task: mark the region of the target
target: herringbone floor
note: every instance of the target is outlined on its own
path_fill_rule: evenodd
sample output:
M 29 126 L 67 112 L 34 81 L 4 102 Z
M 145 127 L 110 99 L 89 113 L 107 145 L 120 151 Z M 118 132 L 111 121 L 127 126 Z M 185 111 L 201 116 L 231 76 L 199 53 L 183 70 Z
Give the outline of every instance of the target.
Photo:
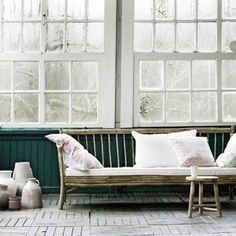
M 218 218 L 214 212 L 205 212 L 201 217 L 195 211 L 192 219 L 187 218 L 188 195 L 164 194 L 121 194 L 123 195 L 107 194 L 92 195 L 86 194 L 70 194 L 63 210 L 57 210 L 57 203 L 58 195 L 44 195 L 44 206 L 42 209 L 32 210 L 10 211 L 11 210 L 0 211 L 0 236 L 10 235 L 14 235 L 18 236 L 23 235 L 53 235 L 58 236 L 63 235 L 67 236 L 72 235 L 77 235 L 81 236 L 90 235 L 96 236 L 121 235 L 204 235 L 236 235 L 236 200 L 231 201 L 226 197 L 221 197 L 223 212 L 223 218 Z M 207 203 L 213 200 L 210 198 L 206 198 Z

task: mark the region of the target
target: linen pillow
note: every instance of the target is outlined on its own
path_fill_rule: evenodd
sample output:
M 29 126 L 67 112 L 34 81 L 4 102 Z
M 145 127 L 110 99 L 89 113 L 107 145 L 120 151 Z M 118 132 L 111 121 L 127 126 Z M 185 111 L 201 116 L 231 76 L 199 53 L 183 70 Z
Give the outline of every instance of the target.
M 140 168 L 162 167 L 169 167 L 178 166 L 178 163 L 174 152 L 172 146 L 172 144 L 168 135 L 164 134 L 153 134 L 155 135 L 141 134 L 137 132 L 133 131 L 132 130 L 132 135 L 134 138 L 136 142 L 135 147 L 136 145 L 135 161 L 136 165 L 133 167 Z
M 180 137 L 176 138 L 172 138 L 173 146 L 176 155 L 179 163 L 179 166 L 183 167 L 196 166 L 205 167 L 212 166 L 216 166 L 216 164 L 213 156 L 209 147 L 207 138 L 205 137 Z
M 220 167 L 232 167 L 236 166 L 236 134 L 233 134 L 233 135 L 230 139 L 224 151 L 224 153 L 220 154 L 216 161 L 217 165 Z
M 44 136 L 47 138 L 51 141 L 55 143 L 58 147 L 62 147 L 64 160 L 65 165 L 72 168 L 84 171 L 86 171 L 90 169 L 103 168 L 102 164 L 91 154 L 85 149 L 84 148 L 79 142 L 69 135 L 65 134 L 52 134 Z

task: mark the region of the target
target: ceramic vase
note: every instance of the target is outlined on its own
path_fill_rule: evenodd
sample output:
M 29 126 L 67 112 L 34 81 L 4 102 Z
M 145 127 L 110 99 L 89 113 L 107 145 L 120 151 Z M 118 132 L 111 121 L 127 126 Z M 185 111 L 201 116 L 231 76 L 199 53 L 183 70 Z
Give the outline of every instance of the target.
M 27 179 L 22 191 L 22 193 L 21 204 L 22 208 L 30 208 L 28 209 L 42 208 L 42 193 L 41 189 L 39 185 L 39 181 L 35 178 L 31 178 Z
M 29 178 L 33 178 L 33 175 L 31 167 L 29 162 L 16 162 L 15 164 L 15 168 L 13 173 L 13 177 L 17 184 L 17 195 L 20 196 L 21 196 L 23 187 L 25 183 L 25 180 Z
M 12 172 L 11 170 L 2 170 L 4 171 L 0 171 L 0 184 L 7 185 L 8 187 L 8 191 L 10 196 L 13 197 L 16 195 L 17 189 L 17 185 L 15 180 L 11 178 Z
M 8 208 L 12 210 L 20 210 L 21 208 L 21 197 L 9 197 L 9 203 Z
M 9 186 L 5 185 L 0 184 L 0 209 L 6 209 L 8 206 L 8 200 L 9 196 L 8 187 Z

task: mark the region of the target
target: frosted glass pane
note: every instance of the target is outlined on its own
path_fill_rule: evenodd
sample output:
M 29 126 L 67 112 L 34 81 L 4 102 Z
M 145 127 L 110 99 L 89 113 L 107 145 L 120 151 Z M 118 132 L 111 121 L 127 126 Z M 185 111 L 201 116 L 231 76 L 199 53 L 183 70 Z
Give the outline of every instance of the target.
M 20 24 L 16 23 L 4 23 L 3 26 L 3 50 L 6 51 L 15 51 L 19 50 L 20 42 Z
M 217 86 L 217 76 L 216 65 L 216 61 L 208 61 L 204 60 L 202 61 L 193 61 L 192 64 L 192 83 L 193 89 L 215 89 Z
M 236 22 L 223 22 L 222 25 L 222 51 L 232 51 L 229 49 L 229 45 L 231 42 L 232 41 L 236 40 Z
M 30 18 L 37 19 L 41 18 L 41 0 L 24 0 L 24 17 L 26 18 Z
M 165 23 L 158 23 L 160 24 L 156 24 L 156 36 L 155 41 L 156 51 L 169 51 L 169 52 L 174 50 L 174 25 L 172 22 L 171 24 Z
M 85 15 L 85 0 L 67 0 L 67 18 L 70 19 L 84 19 Z
M 135 20 L 149 20 L 153 19 L 153 0 L 145 0 L 145 5 L 143 1 L 144 0 L 135 0 L 134 3 L 135 6 L 134 15 Z
M 1 106 L 0 113 L 0 122 L 10 122 L 11 120 L 11 95 L 7 94 L 0 94 L 0 108 Z M 5 109 L 2 109 L 3 108 Z
M 11 88 L 11 63 L 7 62 L 0 62 L 0 90 L 10 90 Z
M 140 79 L 141 85 L 140 83 L 141 89 L 145 88 L 154 89 L 162 89 L 163 87 L 163 62 L 159 61 L 144 61 L 140 62 Z
M 176 1 L 177 7 L 176 5 L 177 15 L 177 19 L 195 19 L 195 0 L 178 0 Z
M 87 50 L 91 52 L 103 52 L 104 50 L 104 24 L 102 23 L 88 23 L 88 27 L 87 44 Z
M 38 113 L 39 103 L 39 99 L 37 94 L 15 94 L 14 97 L 14 109 L 15 122 L 20 123 L 34 122 L 38 122 Z
M 232 60 L 225 60 L 223 61 L 222 62 L 222 87 L 225 88 L 230 88 L 228 89 L 236 88 L 236 61 Z
M 236 17 L 236 1 L 234 0 L 222 0 L 222 17 L 226 19 L 232 18 L 235 19 Z
M 166 88 L 169 89 L 188 89 L 190 86 L 190 62 L 186 61 L 167 61 L 166 64 Z
M 198 19 L 217 19 L 217 0 L 198 0 Z
M 69 63 L 67 62 L 45 62 L 45 86 L 47 90 L 65 90 L 69 89 Z
M 155 0 L 155 18 L 158 19 L 167 19 L 165 20 L 173 19 L 174 17 L 174 0 Z
M 98 70 L 98 66 L 97 62 L 73 62 L 72 65 L 72 89 L 77 90 L 96 90 L 97 88 Z
M 24 51 L 39 51 L 40 49 L 40 29 L 41 25 L 36 23 L 37 24 L 25 23 L 23 26 L 23 45 Z
M 59 19 L 64 18 L 65 14 L 65 0 L 47 0 L 48 16 L 48 18 L 53 19 Z
M 195 24 L 193 23 L 178 23 L 177 26 L 177 51 L 186 52 L 191 52 L 195 50 L 195 46 L 196 42 L 195 37 Z
M 134 26 L 134 50 L 137 51 L 152 51 L 152 41 L 153 27 L 151 23 L 135 23 Z
M 45 97 L 45 121 L 48 122 L 52 123 L 63 122 L 68 122 L 69 118 L 69 95 L 65 94 L 46 94 Z
M 15 19 L 20 19 L 21 17 L 21 1 L 19 0 L 2 0 L 3 7 L 2 11 L 3 9 L 3 18 L 4 20 Z
M 84 50 L 84 43 L 85 35 L 84 24 L 82 23 L 68 23 L 67 26 L 67 47 L 68 51 L 72 52 L 75 51 L 80 51 L 80 52 Z
M 72 97 L 72 121 L 73 123 L 84 122 L 88 123 L 91 122 L 96 122 L 97 120 L 97 95 L 89 94 L 73 94 Z
M 140 100 L 139 115 L 140 122 L 144 122 L 142 123 L 149 122 L 162 122 L 163 120 L 163 94 L 161 93 L 144 93 L 140 94 Z
M 222 105 L 223 111 L 223 121 L 236 121 L 236 93 L 234 92 L 226 92 L 224 93 L 223 94 L 223 101 Z
M 103 20 L 104 18 L 104 0 L 88 0 L 88 6 L 87 4 L 88 10 L 88 19 Z
M 36 90 L 38 89 L 39 73 L 39 66 L 38 62 L 15 62 L 14 65 L 14 86 L 15 90 Z
M 46 29 L 46 34 L 47 40 L 46 47 L 46 51 L 61 51 L 63 48 L 63 43 L 64 25 L 60 23 L 48 23 Z
M 196 93 L 193 93 L 192 104 L 193 102 L 193 121 L 198 122 L 212 122 L 217 121 L 217 94 L 214 92 L 200 92 Z
M 203 52 L 216 52 L 217 50 L 217 24 L 215 23 L 199 23 L 198 26 L 198 51 Z
M 185 93 L 181 92 L 183 93 L 167 93 L 166 96 L 166 118 L 167 122 L 186 122 L 190 121 L 190 95 L 189 93 Z

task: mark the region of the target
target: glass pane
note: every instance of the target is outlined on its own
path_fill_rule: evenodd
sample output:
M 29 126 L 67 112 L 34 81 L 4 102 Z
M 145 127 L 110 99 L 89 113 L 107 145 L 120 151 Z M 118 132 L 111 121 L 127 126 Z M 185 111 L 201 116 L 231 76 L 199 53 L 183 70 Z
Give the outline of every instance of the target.
M 104 0 L 88 0 L 88 6 L 87 4 L 88 10 L 88 19 L 90 19 L 103 20 L 104 18 Z
M 38 117 L 39 99 L 37 94 L 15 94 L 14 97 L 14 107 L 15 109 L 14 113 L 15 117 L 15 122 L 20 123 L 34 122 L 38 122 Z
M 23 44 L 24 51 L 36 51 L 40 50 L 40 24 L 36 24 L 26 23 L 23 26 Z
M 203 52 L 213 52 L 217 51 L 217 24 L 215 23 L 199 23 L 198 26 L 198 51 Z
M 83 51 L 84 49 L 84 41 L 85 35 L 84 24 L 82 23 L 68 23 L 67 26 L 67 38 L 66 36 L 67 42 L 67 47 L 68 51 L 72 52 L 75 51 Z
M 222 105 L 223 111 L 223 121 L 236 121 L 236 93 L 234 92 L 226 92 L 224 93 L 223 94 L 223 101 Z
M 61 51 L 63 48 L 63 36 L 64 32 L 63 31 L 64 25 L 60 23 L 48 23 L 46 29 L 47 40 L 46 47 L 46 51 Z
M 69 89 L 69 63 L 67 62 L 61 62 L 57 61 L 59 62 L 45 62 L 45 84 L 46 90 L 65 90 Z
M 18 23 L 3 23 L 3 43 L 3 50 L 6 51 L 14 51 L 19 50 L 20 42 L 20 24 Z
M 182 93 L 167 93 L 166 96 L 166 120 L 169 122 L 186 122 L 190 121 L 190 94 L 181 92 Z
M 216 65 L 216 61 L 211 60 L 213 61 L 201 60 L 203 61 L 193 61 L 192 64 L 192 83 L 193 89 L 216 89 L 217 85 L 217 76 Z
M 72 65 L 72 89 L 77 90 L 96 90 L 97 88 L 98 70 L 98 66 L 97 62 L 73 62 Z
M 236 61 L 234 60 L 225 60 L 223 61 L 222 62 L 222 87 L 225 88 L 230 88 L 228 89 L 236 88 Z
M 89 122 L 96 122 L 97 120 L 97 95 L 89 94 L 73 94 L 72 97 L 72 121 L 73 123 L 84 122 L 88 123 Z
M 38 89 L 39 79 L 39 66 L 38 62 L 15 62 L 14 65 L 14 89 L 17 90 L 36 90 Z
M 20 19 L 21 17 L 21 1 L 19 0 L 2 0 L 3 7 L 2 11 L 3 9 L 3 18 L 4 20 L 15 19 Z
M 47 0 L 47 6 L 48 14 L 48 18 L 53 19 L 59 19 L 64 18 L 65 14 L 65 0 Z
M 177 26 L 177 51 L 186 52 L 191 52 L 195 50 L 195 24 L 193 23 L 178 23 Z
M 41 18 L 41 0 L 24 0 L 24 17 L 27 18 L 31 18 L 36 19 Z
M 135 4 L 134 16 L 135 20 L 149 20 L 153 19 L 153 0 L 145 0 L 145 5 L 143 1 L 144 0 L 135 0 L 134 4 Z
M 214 92 L 200 92 L 196 93 L 193 93 L 192 104 L 193 102 L 192 108 L 193 106 L 193 121 L 198 122 L 210 122 L 217 121 L 217 94 Z
M 156 37 L 155 41 L 156 51 L 173 51 L 174 49 L 174 25 L 172 22 L 171 24 L 165 23 L 158 23 L 160 24 L 156 24 Z
M 140 106 L 139 108 L 140 122 L 146 123 L 144 122 L 162 122 L 163 120 L 163 94 L 161 93 L 141 93 L 140 96 Z
M 228 19 L 228 18 L 232 18 L 235 19 L 236 17 L 236 1 L 234 0 L 222 0 L 222 17 Z
M 7 94 L 0 94 L 0 108 L 1 106 L 0 113 L 0 122 L 10 122 L 11 120 L 11 95 Z M 2 109 L 3 108 L 5 109 Z
M 174 0 L 155 0 L 155 18 L 158 19 L 173 19 L 174 17 Z
M 195 19 L 195 0 L 178 0 L 176 1 L 177 7 L 176 5 L 177 15 L 177 19 Z
M 231 42 L 236 40 L 236 22 L 223 22 L 222 25 L 222 51 L 228 51 L 226 52 L 230 51 L 229 46 L 229 45 Z
M 48 122 L 52 123 L 63 122 L 68 122 L 69 116 L 69 95 L 65 94 L 46 94 L 45 97 L 45 110 L 46 108 L 45 115 L 45 121 Z
M 7 62 L 0 62 L 0 90 L 10 90 L 11 88 L 11 63 Z
M 169 89 L 188 89 L 190 86 L 190 62 L 186 61 L 167 61 L 166 64 L 166 88 Z
M 145 88 L 154 89 L 163 89 L 163 62 L 161 61 L 143 61 L 141 62 L 140 63 L 140 83 L 141 89 Z
M 217 0 L 198 0 L 198 19 L 217 19 Z
M 85 0 L 67 0 L 67 18 L 70 19 L 84 19 L 85 15 Z
M 104 50 L 104 24 L 102 23 L 88 23 L 88 27 L 87 44 L 87 50 L 91 52 L 103 52 Z
M 150 23 L 135 23 L 134 26 L 134 50 L 137 51 L 152 51 L 152 43 L 153 25 Z

